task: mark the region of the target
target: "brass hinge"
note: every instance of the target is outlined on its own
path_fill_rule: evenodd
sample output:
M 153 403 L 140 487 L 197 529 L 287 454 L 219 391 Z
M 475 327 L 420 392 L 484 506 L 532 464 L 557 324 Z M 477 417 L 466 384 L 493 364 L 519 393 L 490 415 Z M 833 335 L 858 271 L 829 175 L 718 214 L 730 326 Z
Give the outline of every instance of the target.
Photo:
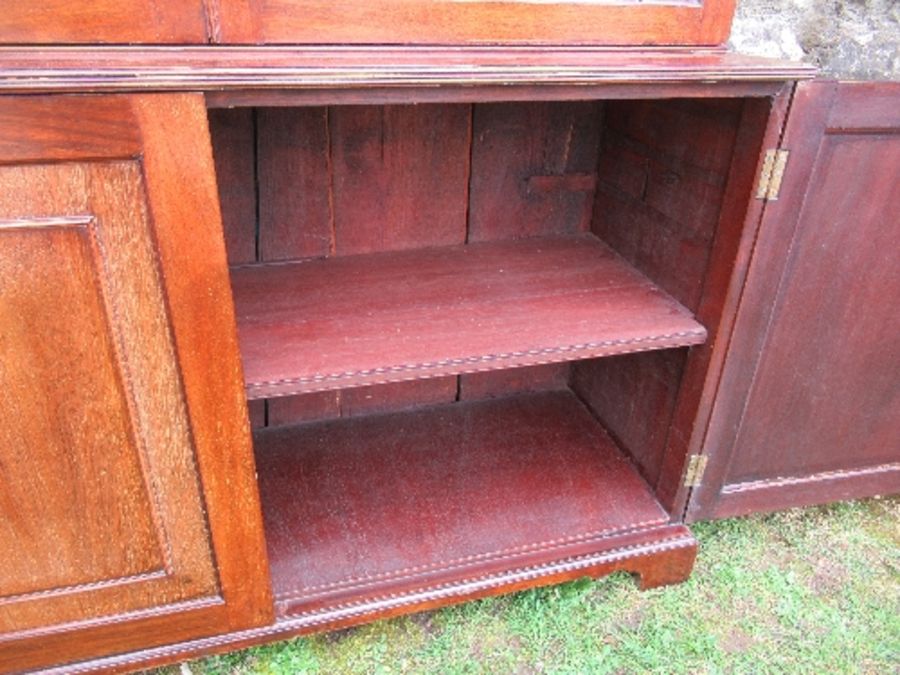
M 789 155 L 789 150 L 770 149 L 766 153 L 762 168 L 760 173 L 756 197 L 762 200 L 774 201 L 778 199 L 786 165 Z
M 695 487 L 700 485 L 706 468 L 708 457 L 705 455 L 690 455 L 685 473 L 684 482 L 684 486 L 689 487 Z

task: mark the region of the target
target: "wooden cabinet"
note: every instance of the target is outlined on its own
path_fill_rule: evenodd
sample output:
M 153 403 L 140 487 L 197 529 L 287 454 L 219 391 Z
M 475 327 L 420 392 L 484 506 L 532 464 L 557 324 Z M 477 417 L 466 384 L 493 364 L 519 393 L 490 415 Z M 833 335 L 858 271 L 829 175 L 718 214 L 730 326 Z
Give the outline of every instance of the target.
M 90 660 L 78 668 L 132 668 L 533 586 L 624 569 L 648 587 L 684 580 L 692 568 L 697 542 L 680 520 L 688 493 L 682 477 L 690 454 L 700 446 L 725 343 L 717 338 L 732 319 L 736 284 L 755 238 L 754 181 L 766 147 L 778 136 L 789 97 L 784 65 L 708 51 L 636 53 L 602 50 L 535 50 L 526 55 L 478 48 L 462 78 L 457 47 L 404 52 L 387 47 L 300 52 L 268 49 L 36 50 L 7 54 L 5 84 L 45 95 L 0 100 L 3 265 L 4 357 L 4 429 L 2 461 L 11 467 L 3 545 L 21 547 L 29 556 L 2 568 L 8 607 L 6 633 L 1 639 L 4 669 Z M 205 109 L 197 94 L 48 96 L 53 91 L 132 89 L 136 78 L 147 88 L 210 90 Z M 435 89 L 432 78 L 453 71 L 448 83 Z
M 703 49 L 393 47 L 0 48 L 0 547 L 19 554 L 0 563 L 0 670 L 53 666 L 126 670 L 543 584 L 625 570 L 647 587 L 683 580 L 692 568 L 697 544 L 683 520 L 800 502 L 810 485 L 834 497 L 896 488 L 896 325 L 878 304 L 899 291 L 893 256 L 897 167 L 895 86 L 804 84 L 792 100 L 793 80 L 811 76 L 804 67 Z M 223 3 L 215 23 L 221 41 L 293 41 L 305 27 L 293 17 L 316 3 Z M 452 9 L 438 2 L 424 19 L 402 3 L 383 3 L 403 42 Z M 455 3 L 452 12 L 498 12 L 511 20 L 525 4 Z M 578 13 L 658 11 L 667 5 L 584 3 Z M 482 39 L 461 21 L 459 43 Z M 725 5 L 702 3 L 678 11 L 705 12 Z M 814 428 L 795 425 L 800 415 L 820 420 Z M 557 4 L 527 3 L 556 17 Z M 343 2 L 334 12 L 364 12 Z
M 786 161 L 777 201 L 768 201 L 705 447 L 710 459 L 703 482 L 695 491 L 688 514 L 691 519 L 719 517 L 900 491 L 900 318 L 895 305 L 900 293 L 900 266 L 897 254 L 900 231 L 900 86 L 896 83 L 815 83 L 799 85 L 781 146 Z
M 271 610 L 255 480 L 246 417 L 202 97 L 194 95 L 161 96 L 5 98 L 0 108 L 0 486 L 0 670 L 16 670 L 91 657 L 256 625 L 269 619 Z

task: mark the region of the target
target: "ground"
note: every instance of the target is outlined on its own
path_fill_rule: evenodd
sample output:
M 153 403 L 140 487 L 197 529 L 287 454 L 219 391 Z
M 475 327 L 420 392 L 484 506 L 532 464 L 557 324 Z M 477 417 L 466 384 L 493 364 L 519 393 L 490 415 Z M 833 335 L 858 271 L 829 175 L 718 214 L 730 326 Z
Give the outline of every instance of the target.
M 194 662 L 188 666 L 192 673 L 447 673 L 863 673 L 900 673 L 900 499 L 881 499 L 694 525 L 701 547 L 694 573 L 685 584 L 641 593 L 626 574 L 594 582 L 588 580 L 491 599 L 305 639 L 299 639 Z

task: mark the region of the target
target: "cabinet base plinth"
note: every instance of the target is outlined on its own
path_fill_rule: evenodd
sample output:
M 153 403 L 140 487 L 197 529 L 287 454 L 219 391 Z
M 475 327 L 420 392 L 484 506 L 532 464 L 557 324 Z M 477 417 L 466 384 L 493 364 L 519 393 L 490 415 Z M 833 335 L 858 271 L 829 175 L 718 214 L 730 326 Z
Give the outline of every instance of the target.
M 597 578 L 622 571 L 634 574 L 642 590 L 685 581 L 691 572 L 697 551 L 697 542 L 687 527 L 675 524 L 657 527 L 640 532 L 609 537 L 595 552 L 531 566 L 501 571 L 472 580 L 388 595 L 362 602 L 330 607 L 282 618 L 271 625 L 249 630 L 239 631 L 67 666 L 58 672 L 83 673 L 98 671 L 117 672 L 154 667 L 302 635 L 344 628 L 380 619 L 423 611 L 475 599 L 570 581 L 586 577 Z

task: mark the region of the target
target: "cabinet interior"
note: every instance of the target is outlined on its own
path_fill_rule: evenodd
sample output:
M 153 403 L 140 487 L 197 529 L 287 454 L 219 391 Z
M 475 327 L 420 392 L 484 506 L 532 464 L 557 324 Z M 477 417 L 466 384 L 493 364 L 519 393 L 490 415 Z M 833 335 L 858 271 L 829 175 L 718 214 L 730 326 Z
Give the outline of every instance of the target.
M 602 538 L 662 525 L 679 516 L 671 488 L 673 473 L 680 473 L 698 401 L 683 392 L 688 359 L 705 359 L 722 307 L 703 303 L 710 270 L 729 268 L 737 243 L 716 242 L 747 104 L 742 98 L 468 104 L 376 105 L 212 109 L 209 116 L 277 609 L 283 616 L 418 585 L 435 586 L 493 569 L 578 555 Z

